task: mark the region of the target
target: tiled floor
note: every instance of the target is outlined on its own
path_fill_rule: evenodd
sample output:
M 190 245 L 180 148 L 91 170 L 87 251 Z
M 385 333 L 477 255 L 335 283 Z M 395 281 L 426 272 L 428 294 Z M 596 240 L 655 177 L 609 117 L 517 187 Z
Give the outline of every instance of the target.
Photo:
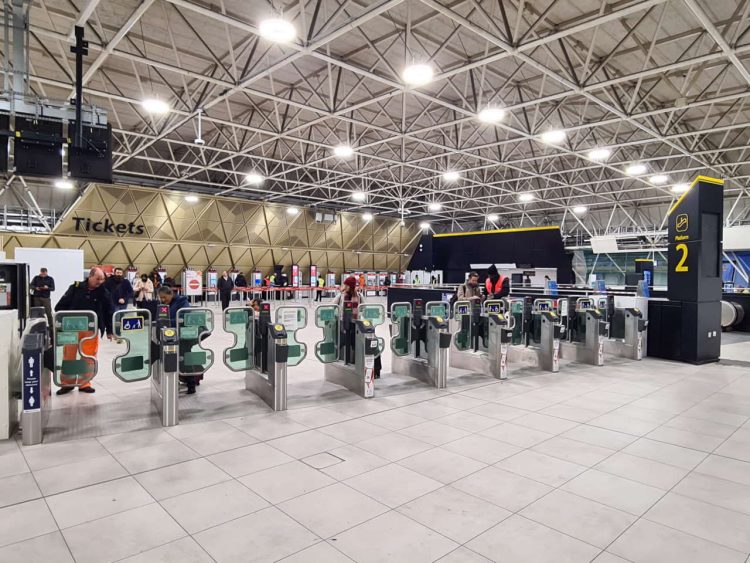
M 501 383 L 487 378 L 450 379 L 448 391 L 431 390 L 420 384 L 393 386 L 386 374 L 380 396 L 368 401 L 315 382 L 320 373 L 290 372 L 290 411 L 272 414 L 225 373 L 222 380 L 208 379 L 198 392 L 202 413 L 192 412 L 175 428 L 154 427 L 148 405 L 127 415 L 140 393 L 103 376 L 93 397 L 72 395 L 58 402 L 57 424 L 78 408 L 76 427 L 52 429 L 53 442 L 24 448 L 15 441 L 0 442 L 0 562 L 247 562 L 251 561 L 322 562 L 564 562 L 745 563 L 750 553 L 750 372 L 742 365 L 687 366 L 646 359 L 639 363 L 615 362 L 603 368 L 570 365 L 559 373 L 525 377 Z M 117 410 L 116 434 L 86 429 L 86 414 L 105 421 L 109 410 Z M 207 411 L 223 397 L 234 397 L 230 412 Z

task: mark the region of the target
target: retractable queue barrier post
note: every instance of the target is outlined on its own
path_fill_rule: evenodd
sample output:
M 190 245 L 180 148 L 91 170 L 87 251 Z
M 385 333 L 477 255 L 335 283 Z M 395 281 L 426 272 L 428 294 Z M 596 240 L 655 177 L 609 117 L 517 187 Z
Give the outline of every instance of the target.
M 50 343 L 46 316 L 42 307 L 40 316 L 32 307 L 30 319 L 27 323 L 22 336 L 21 345 L 22 352 L 21 367 L 22 400 L 23 408 L 21 415 L 22 441 L 23 445 L 34 445 L 42 442 L 49 415 L 49 403 L 51 395 L 51 372 L 45 364 L 44 359 L 45 352 L 49 349 Z
M 168 305 L 158 305 L 156 322 L 152 326 L 151 339 L 156 351 L 152 355 L 154 363 L 152 371 L 151 390 L 151 399 L 161 418 L 162 425 L 167 427 L 179 424 L 178 389 L 179 350 L 177 329 L 171 325 Z

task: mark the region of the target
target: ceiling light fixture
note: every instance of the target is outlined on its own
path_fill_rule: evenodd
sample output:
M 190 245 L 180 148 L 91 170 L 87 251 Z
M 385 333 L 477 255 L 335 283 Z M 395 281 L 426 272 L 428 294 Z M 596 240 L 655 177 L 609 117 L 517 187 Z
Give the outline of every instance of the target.
M 653 184 L 658 185 L 665 184 L 669 179 L 670 178 L 666 175 L 660 174 L 649 177 L 649 181 Z
M 146 98 L 141 103 L 141 107 L 148 113 L 160 115 L 165 114 L 169 112 L 170 108 L 168 103 L 162 100 L 155 98 Z
M 442 204 L 437 202 L 431 202 L 428 206 L 429 211 L 433 212 L 437 212 L 441 210 L 442 208 Z
M 442 176 L 443 180 L 449 182 L 453 182 L 457 181 L 460 177 L 460 173 L 457 171 L 445 171 Z
M 362 219 L 365 221 L 370 221 L 374 218 L 373 217 L 372 213 L 367 212 L 362 215 Z
M 199 199 L 197 196 L 193 195 L 186 195 L 184 199 L 188 202 L 191 203 L 195 203 L 199 201 Z
M 535 199 L 535 195 L 530 193 L 522 193 L 524 194 L 520 194 L 518 199 L 522 202 L 527 203 L 534 200 Z
M 564 130 L 551 130 L 544 132 L 541 136 L 541 140 L 548 144 L 559 144 L 563 142 L 566 138 L 566 134 Z
M 611 150 L 606 148 L 599 148 L 590 151 L 588 155 L 588 159 L 595 161 L 604 161 L 608 159 L 611 155 Z
M 291 42 L 295 39 L 297 34 L 296 29 L 292 23 L 281 18 L 270 18 L 260 22 L 258 29 L 260 36 L 267 40 L 277 43 L 287 43 Z
M 492 124 L 498 123 L 504 119 L 505 115 L 505 110 L 499 107 L 492 106 L 488 106 L 480 111 L 477 116 L 479 120 L 485 123 Z
M 402 78 L 405 83 L 412 86 L 421 86 L 427 84 L 432 81 L 434 74 L 433 67 L 427 64 L 420 63 L 410 65 L 405 68 L 402 74 Z
M 673 185 L 671 189 L 673 193 L 680 194 L 687 192 L 690 188 L 690 185 L 686 183 L 679 183 L 674 185 Z
M 419 224 L 421 230 L 426 230 L 430 228 L 430 223 L 426 222 L 423 222 Z
M 262 184 L 264 180 L 263 176 L 255 172 L 251 172 L 246 175 L 246 183 L 253 185 L 258 185 Z
M 634 164 L 629 166 L 625 169 L 625 173 L 630 176 L 636 176 L 644 174 L 647 170 L 647 166 L 639 163 L 640 164 Z
M 362 191 L 356 191 L 351 194 L 352 199 L 356 201 L 365 201 L 367 197 L 367 196 L 366 192 Z
M 489 214 L 487 217 L 488 220 L 492 222 L 495 222 L 499 220 L 499 215 L 494 213 L 493 214 Z
M 588 208 L 585 206 L 577 206 L 573 208 L 573 212 L 577 214 L 582 214 L 587 212 Z
M 296 207 L 291 207 L 287 208 L 287 214 L 294 216 L 295 216 L 299 213 L 299 209 Z
M 333 151 L 335 155 L 341 158 L 350 158 L 354 153 L 354 149 L 348 145 L 342 144 L 334 147 Z
M 71 181 L 65 178 L 55 181 L 55 187 L 59 189 L 69 190 L 74 188 L 74 183 Z

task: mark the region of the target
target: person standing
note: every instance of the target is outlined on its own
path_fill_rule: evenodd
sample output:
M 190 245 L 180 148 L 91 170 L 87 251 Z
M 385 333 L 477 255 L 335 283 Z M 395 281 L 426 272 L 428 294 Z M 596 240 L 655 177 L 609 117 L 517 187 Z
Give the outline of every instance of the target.
M 43 307 L 48 321 L 48 325 L 51 331 L 53 325 L 51 301 L 51 292 L 55 290 L 55 283 L 53 278 L 49 276 L 47 268 L 40 268 L 40 274 L 35 276 L 32 280 L 30 285 L 33 290 L 32 306 L 37 307 Z
M 133 287 L 129 280 L 123 277 L 123 269 L 118 267 L 114 269 L 113 275 L 106 281 L 106 288 L 110 293 L 114 310 L 119 311 L 127 308 L 129 302 L 133 296 Z
M 319 275 L 316 281 L 317 285 L 316 297 L 315 301 L 317 302 L 322 301 L 323 292 L 323 288 L 325 285 L 325 280 L 323 276 Z
M 509 295 L 510 289 L 510 281 L 508 277 L 500 274 L 494 264 L 488 268 L 488 277 L 485 283 L 488 299 L 500 299 Z
M 470 272 L 466 282 L 458 288 L 457 297 L 457 301 L 472 300 L 482 301 L 482 292 L 478 282 L 478 273 L 474 271 Z
M 343 304 L 350 301 L 352 305 L 352 322 L 358 320 L 358 311 L 359 307 L 364 301 L 364 295 L 357 288 L 357 279 L 353 276 L 349 276 L 344 281 L 340 292 L 331 304 L 339 306 L 343 317 Z M 379 354 L 374 360 L 373 375 L 375 379 L 379 379 L 381 374 L 382 366 L 382 360 Z M 352 340 L 345 345 L 353 348 L 355 344 L 353 339 L 355 335 L 354 331 L 350 332 Z
M 149 279 L 148 275 L 144 273 L 140 277 L 136 282 L 134 288 L 134 300 L 137 307 L 143 308 L 145 302 L 154 301 L 155 291 L 154 285 L 151 279 Z
M 113 307 L 112 300 L 108 290 L 104 285 L 105 275 L 101 268 L 95 267 L 90 270 L 86 280 L 72 284 L 54 307 L 56 311 L 93 311 L 97 316 L 99 331 L 101 335 L 106 334 L 110 341 L 113 337 L 112 323 Z M 81 331 L 78 335 L 79 342 L 82 338 L 94 337 L 82 344 L 82 352 L 88 356 L 97 357 L 99 341 L 99 334 L 95 335 L 89 331 Z M 87 375 L 87 380 L 82 384 L 78 385 L 79 392 L 90 393 L 96 392 L 91 383 L 94 376 L 93 369 L 94 362 L 87 358 L 83 358 L 91 368 Z M 63 346 L 63 360 L 73 360 L 77 359 L 78 343 Z M 55 394 L 63 395 L 72 391 L 77 383 L 77 379 L 67 379 L 63 375 L 61 388 Z
M 217 283 L 217 289 L 219 292 L 221 302 L 222 310 L 228 309 L 231 298 L 231 294 L 234 287 L 234 283 L 225 270 L 222 274 Z
M 171 287 L 164 285 L 158 289 L 158 298 L 161 303 L 169 307 L 169 317 L 171 326 L 177 327 L 177 312 L 181 309 L 189 308 L 190 304 L 186 296 L 174 292 Z M 179 380 L 187 385 L 187 394 L 194 394 L 197 386 L 203 378 L 202 374 L 198 375 L 180 375 Z M 191 352 L 193 347 L 197 342 L 197 340 L 186 340 L 181 338 L 179 342 L 179 355 L 183 356 L 187 353 Z M 205 329 L 205 327 L 199 327 L 199 333 Z M 192 366 L 186 369 L 194 369 Z

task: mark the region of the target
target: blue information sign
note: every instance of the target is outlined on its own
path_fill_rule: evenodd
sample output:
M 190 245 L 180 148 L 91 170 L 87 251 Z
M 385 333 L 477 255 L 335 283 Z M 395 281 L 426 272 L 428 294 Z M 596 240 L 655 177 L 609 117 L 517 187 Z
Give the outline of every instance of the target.
M 41 407 L 41 385 L 40 381 L 41 365 L 41 355 L 37 352 L 30 350 L 23 350 L 23 408 L 24 412 L 38 411 Z

